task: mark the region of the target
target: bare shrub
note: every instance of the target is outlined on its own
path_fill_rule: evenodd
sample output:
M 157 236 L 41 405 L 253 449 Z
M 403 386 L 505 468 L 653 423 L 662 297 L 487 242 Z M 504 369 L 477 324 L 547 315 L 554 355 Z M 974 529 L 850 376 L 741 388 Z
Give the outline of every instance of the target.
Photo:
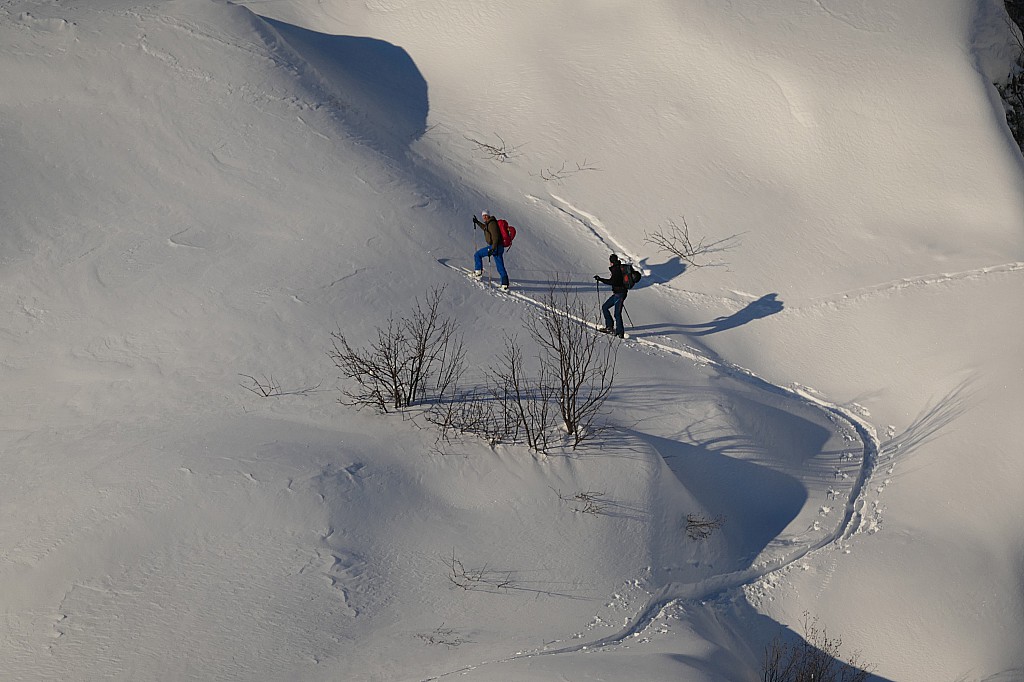
M 443 623 L 431 633 L 422 633 L 415 635 L 428 645 L 441 645 L 451 649 L 472 641 L 465 638 L 452 629 L 446 627 Z
M 581 491 L 571 496 L 565 496 L 560 491 L 556 490 L 559 500 L 573 504 L 573 512 L 597 515 L 605 514 L 609 504 L 606 498 L 606 493 L 599 491 Z
M 457 556 L 454 547 L 450 558 L 446 558 L 445 562 L 448 569 L 448 579 L 456 587 L 469 591 L 496 591 L 509 589 L 517 586 L 513 580 L 511 571 L 494 571 L 487 567 L 467 569 L 463 563 Z
M 496 386 L 454 391 L 450 398 L 435 402 L 425 413 L 425 419 L 438 428 L 438 442 L 451 443 L 458 437 L 470 435 L 483 439 L 491 446 L 504 442 L 514 442 L 519 438 L 520 430 L 519 421 L 511 407 L 508 396 L 501 393 Z
M 505 162 L 518 155 L 519 155 L 519 146 L 509 146 L 500 136 L 495 133 L 498 143 L 487 143 L 468 136 L 464 136 L 466 140 L 472 143 L 477 151 L 487 158 L 501 162 Z
M 571 168 L 567 167 L 567 162 L 563 162 L 558 169 L 548 168 L 542 169 L 540 173 L 541 179 L 547 182 L 560 182 L 567 179 L 572 176 L 582 172 L 600 171 L 601 169 L 584 160 L 582 163 L 575 163 L 575 168 Z
M 408 408 L 418 403 L 428 403 L 421 414 L 439 430 L 438 442 L 448 443 L 467 433 L 484 439 L 492 445 L 502 442 L 523 442 L 537 452 L 546 452 L 553 444 L 564 444 L 566 433 L 573 449 L 600 432 L 597 421 L 614 381 L 616 349 L 609 336 L 594 333 L 584 320 L 592 315 L 576 294 L 552 288 L 537 317 L 526 321 L 527 330 L 538 351 L 528 370 L 518 337 L 506 334 L 487 371 L 486 385 L 463 389 L 460 383 L 465 373 L 465 345 L 454 321 L 438 313 L 442 289 L 432 291 L 423 304 L 418 300 L 410 316 L 398 319 L 390 316 L 385 326 L 377 328 L 377 338 L 367 349 L 354 349 L 340 330 L 333 334 L 330 356 L 346 381 L 340 402 L 361 407 L 371 406 L 382 413 Z M 277 384 L 267 383 L 265 390 L 274 391 Z M 565 430 L 559 436 L 559 421 Z
M 842 660 L 840 651 L 843 641 L 838 637 L 829 637 L 825 628 L 818 625 L 817 619 L 811 620 L 805 611 L 803 624 L 804 634 L 803 640 L 794 644 L 785 643 L 778 636 L 766 647 L 762 675 L 762 682 L 864 682 L 871 672 L 863 667 L 856 652 L 848 661 Z
M 702 540 L 706 539 L 716 530 L 720 529 L 724 523 L 724 517 L 720 515 L 712 518 L 708 518 L 702 515 L 691 513 L 687 514 L 685 526 L 687 537 L 693 540 Z
M 551 440 L 551 431 L 554 424 L 554 402 L 555 389 L 545 365 L 541 363 L 537 377 L 529 377 L 524 368 L 523 354 L 516 336 L 505 335 L 503 344 L 504 350 L 498 356 L 492 369 L 493 393 L 501 405 L 504 425 L 514 424 L 516 433 L 524 437 L 529 448 L 542 453 L 548 450 Z
M 353 349 L 340 329 L 332 334 L 332 349 L 327 353 L 348 383 L 344 389 L 341 402 L 359 407 L 373 407 L 382 413 L 407 408 L 426 398 L 443 398 L 456 386 L 465 368 L 465 352 L 463 338 L 455 321 L 440 314 L 439 307 L 444 287 L 432 289 L 422 303 L 418 298 L 410 316 L 397 319 L 389 317 L 385 327 L 377 327 L 377 338 L 368 349 Z
M 562 422 L 574 448 L 596 434 L 595 423 L 613 386 L 617 351 L 612 337 L 596 333 L 582 321 L 593 317 L 595 311 L 584 304 L 578 295 L 566 288 L 559 291 L 556 283 L 549 291 L 543 303 L 540 315 L 525 322 L 528 332 L 538 346 L 542 383 L 553 382 L 552 391 Z
M 320 383 L 314 386 L 288 390 L 283 390 L 279 382 L 271 375 L 264 375 L 259 378 L 251 375 L 243 374 L 238 375 L 249 380 L 247 383 L 240 383 L 242 387 L 258 396 L 266 398 L 271 397 L 277 397 L 289 395 L 307 395 L 318 390 Z
M 703 237 L 694 242 L 690 234 L 689 226 L 683 217 L 681 226 L 671 219 L 666 226 L 662 226 L 652 233 L 645 232 L 645 242 L 650 244 L 662 251 L 678 257 L 684 262 L 694 267 L 701 267 L 710 264 L 702 261 L 706 256 L 733 248 L 738 240 L 738 234 L 726 238 L 707 243 Z

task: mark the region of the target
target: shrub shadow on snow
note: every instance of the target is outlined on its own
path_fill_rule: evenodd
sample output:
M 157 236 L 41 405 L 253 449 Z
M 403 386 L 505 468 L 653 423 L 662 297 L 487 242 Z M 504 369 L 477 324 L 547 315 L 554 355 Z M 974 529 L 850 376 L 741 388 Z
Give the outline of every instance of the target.
M 429 109 L 427 84 L 416 64 L 405 50 L 385 41 L 363 37 L 323 34 L 271 19 L 263 19 L 301 60 L 299 67 L 304 76 L 313 79 L 315 87 L 322 89 L 339 108 L 339 116 L 359 132 L 379 142 L 406 146 L 424 134 Z
M 637 288 L 645 286 L 651 281 L 658 282 L 667 282 L 685 273 L 689 267 L 679 256 L 673 256 L 665 262 L 660 264 L 651 264 L 647 258 L 640 261 L 641 266 L 649 270 L 650 274 L 643 279 L 638 283 Z
M 973 385 L 977 377 L 973 375 L 963 381 L 939 400 L 917 415 L 911 424 L 901 433 L 895 434 L 888 440 L 882 443 L 880 449 L 880 457 L 885 460 L 897 459 L 902 462 L 908 460 L 915 452 L 941 435 L 944 430 L 968 410 L 976 391 Z

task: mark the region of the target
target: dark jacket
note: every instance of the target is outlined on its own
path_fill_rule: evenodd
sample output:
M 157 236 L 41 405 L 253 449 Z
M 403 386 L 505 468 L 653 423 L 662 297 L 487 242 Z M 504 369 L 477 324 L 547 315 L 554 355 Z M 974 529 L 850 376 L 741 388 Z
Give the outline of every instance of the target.
M 617 262 L 609 265 L 610 277 L 606 279 L 598 277 L 598 281 L 611 286 L 614 293 L 625 296 L 628 292 L 625 283 L 624 274 L 620 263 Z
M 486 242 L 491 248 L 503 243 L 499 226 L 496 218 L 490 215 L 486 223 L 479 221 L 474 215 L 474 224 L 479 227 L 484 231 Z

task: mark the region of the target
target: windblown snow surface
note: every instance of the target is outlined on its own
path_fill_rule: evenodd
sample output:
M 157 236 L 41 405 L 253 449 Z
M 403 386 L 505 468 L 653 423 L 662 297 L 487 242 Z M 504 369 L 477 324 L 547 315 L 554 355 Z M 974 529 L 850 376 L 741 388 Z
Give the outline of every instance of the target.
M 646 0 L 363 0 L 3 0 L 0 4 L 0 370 L 5 398 L 0 420 L 0 678 L 26 680 L 759 680 L 764 647 L 776 636 L 796 642 L 809 618 L 882 681 L 1024 680 L 1024 433 L 1024 163 L 1007 130 L 996 87 L 1017 53 L 1001 4 L 993 0 Z M 338 404 L 344 384 L 327 353 L 336 331 L 358 346 L 436 287 L 464 333 L 472 377 L 482 378 L 508 333 L 522 333 L 554 280 L 595 305 L 609 293 L 594 286 L 612 251 L 640 263 L 646 278 L 628 297 L 631 338 L 620 344 L 605 433 L 585 446 L 537 455 L 524 446 L 463 439 L 442 448 L 422 418 L 378 415 Z M 470 218 L 486 207 L 520 229 L 506 260 L 514 285 L 507 295 L 458 273 L 481 242 Z M 695 268 L 650 243 L 649 235 L 685 223 L 694 242 L 714 245 Z M 686 536 L 689 514 L 722 522 L 704 541 Z M 475 590 L 459 589 L 450 578 L 453 565 L 483 579 Z M 575 496 L 598 493 L 601 513 L 580 512 Z M 254 380 L 277 387 L 270 398 L 252 389 Z

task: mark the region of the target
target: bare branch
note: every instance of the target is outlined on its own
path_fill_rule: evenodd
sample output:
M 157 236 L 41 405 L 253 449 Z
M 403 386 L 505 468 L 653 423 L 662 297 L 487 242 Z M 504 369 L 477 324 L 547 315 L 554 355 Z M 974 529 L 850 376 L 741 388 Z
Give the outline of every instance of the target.
M 555 282 L 544 299 L 540 316 L 527 321 L 526 326 L 531 336 L 540 348 L 539 357 L 542 371 L 553 382 L 554 396 L 564 427 L 571 438 L 573 449 L 596 434 L 595 424 L 614 383 L 617 348 L 610 337 L 596 334 L 581 321 L 592 318 L 596 311 L 587 308 L 578 295 L 566 288 L 559 291 Z
M 466 569 L 461 560 L 457 558 L 455 550 L 453 547 L 451 558 L 446 558 L 445 562 L 449 570 L 448 579 L 454 586 L 469 591 L 496 591 L 505 590 L 517 587 L 510 571 L 494 571 L 485 566 L 482 568 Z
M 495 137 L 500 141 L 496 144 L 493 144 L 481 141 L 471 137 L 464 135 L 466 140 L 474 144 L 476 150 L 486 157 L 501 162 L 505 162 L 518 155 L 521 146 L 509 146 L 500 136 L 495 133 Z
M 443 622 L 439 627 L 429 634 L 416 634 L 418 638 L 431 645 L 443 645 L 450 649 L 454 648 L 466 643 L 472 643 L 471 640 L 466 639 L 450 628 L 446 628 Z
M 373 407 L 382 413 L 407 408 L 425 399 L 444 400 L 457 384 L 464 371 L 465 350 L 462 336 L 455 321 L 439 313 L 444 287 L 431 290 L 423 302 L 417 300 L 410 316 L 397 320 L 390 316 L 385 326 L 377 328 L 377 340 L 367 349 L 353 349 L 340 329 L 332 334 L 332 347 L 327 353 L 347 381 L 341 402 L 359 407 Z
M 540 177 L 545 181 L 550 181 L 559 182 L 579 173 L 583 172 L 600 171 L 601 169 L 591 164 L 586 159 L 581 163 L 576 162 L 575 169 L 567 168 L 567 162 L 563 162 L 558 169 L 545 168 L 541 170 Z
M 311 387 L 307 387 L 285 391 L 281 389 L 279 382 L 271 375 L 270 376 L 264 375 L 260 378 L 245 374 L 238 375 L 249 380 L 249 383 L 241 383 L 240 386 L 257 395 L 264 398 L 285 396 L 292 395 L 307 395 L 318 390 L 321 384 L 319 383 Z
M 667 226 L 660 227 L 653 233 L 645 233 L 644 241 L 656 247 L 661 251 L 677 256 L 684 262 L 694 267 L 702 267 L 709 264 L 698 260 L 715 253 L 729 250 L 737 245 L 739 235 L 733 235 L 729 237 L 708 243 L 701 237 L 695 244 L 691 237 L 689 227 L 684 216 L 681 227 L 670 219 Z
M 581 491 L 570 497 L 564 496 L 560 491 L 556 490 L 555 491 L 561 501 L 574 504 L 573 511 L 579 513 L 598 515 L 606 514 L 609 502 L 605 499 L 606 492 L 590 491 Z
M 549 446 L 553 421 L 553 402 L 554 388 L 548 378 L 547 368 L 542 363 L 537 378 L 529 378 L 525 372 L 522 352 L 517 337 L 505 334 L 503 350 L 496 358 L 496 362 L 491 370 L 494 397 L 502 405 L 503 423 L 508 429 L 513 423 L 517 433 L 522 433 L 528 446 L 538 452 L 546 452 Z

